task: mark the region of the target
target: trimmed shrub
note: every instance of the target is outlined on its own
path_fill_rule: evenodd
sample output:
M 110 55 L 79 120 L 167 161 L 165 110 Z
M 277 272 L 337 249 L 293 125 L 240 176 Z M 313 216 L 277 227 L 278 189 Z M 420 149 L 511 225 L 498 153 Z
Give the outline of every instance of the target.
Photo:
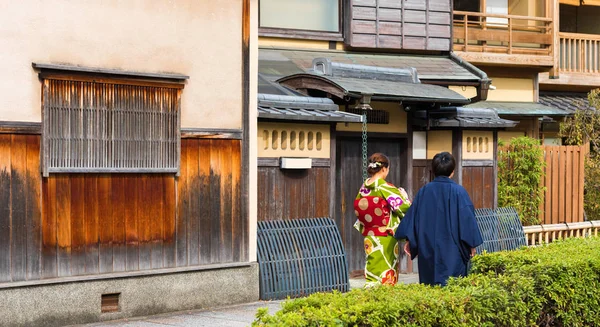
M 347 293 L 317 293 L 305 298 L 290 300 L 282 303 L 282 310 L 270 316 L 265 308 L 258 311 L 254 326 L 560 326 L 600 326 L 600 311 L 596 310 L 600 303 L 600 238 L 588 238 L 556 242 L 543 247 L 527 248 L 515 251 L 480 255 L 474 258 L 472 274 L 464 278 L 451 279 L 446 287 L 432 287 L 419 284 L 375 287 L 370 289 L 353 290 Z

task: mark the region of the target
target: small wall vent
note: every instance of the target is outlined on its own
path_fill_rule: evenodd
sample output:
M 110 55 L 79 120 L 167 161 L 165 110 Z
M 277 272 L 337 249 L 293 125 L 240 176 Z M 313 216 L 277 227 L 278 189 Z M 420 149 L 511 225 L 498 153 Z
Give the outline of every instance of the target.
M 101 297 L 101 313 L 118 312 L 119 310 L 119 304 L 120 294 L 122 293 L 113 293 L 111 294 L 102 294 Z
M 389 112 L 384 110 L 378 110 L 374 109 L 372 110 L 368 110 L 366 111 L 367 115 L 367 122 L 370 124 L 389 124 Z M 363 114 L 363 110 L 353 108 L 349 108 L 346 110 L 349 114 L 350 113 L 361 115 Z

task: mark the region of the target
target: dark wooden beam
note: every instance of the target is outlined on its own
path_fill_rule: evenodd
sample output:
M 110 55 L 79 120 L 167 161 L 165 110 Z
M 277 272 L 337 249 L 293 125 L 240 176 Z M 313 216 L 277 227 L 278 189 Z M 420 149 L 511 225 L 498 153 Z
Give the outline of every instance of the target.
M 337 201 L 336 197 L 337 195 L 336 188 L 337 160 L 337 143 L 336 126 L 331 124 L 330 131 L 330 168 L 330 177 L 329 188 L 330 186 L 329 195 L 329 215 L 331 219 L 335 219 L 335 208 Z
M 462 163 L 462 167 L 493 167 L 494 165 L 494 160 L 463 160 Z
M 241 260 L 249 260 L 249 252 L 250 246 L 249 242 L 250 218 L 249 210 L 250 158 L 249 152 L 250 144 L 250 134 L 249 130 L 250 124 L 249 118 L 250 102 L 250 37 L 251 29 L 250 0 L 243 0 L 242 11 L 242 86 L 242 134 L 241 163 L 242 165 L 240 183 L 241 183 L 241 204 L 240 213 L 243 217 L 242 230 L 240 234 L 244 240 L 240 242 L 244 244 L 241 256 Z
M 463 164 L 462 157 L 462 130 L 458 129 L 452 130 L 453 140 L 452 153 L 456 161 L 456 165 L 453 178 L 458 184 L 462 185 L 462 168 Z
M 41 134 L 42 128 L 41 123 L 35 122 L 10 121 L 9 121 L 0 121 L 0 134 Z
M 259 157 L 261 158 L 257 158 L 257 166 L 260 167 L 279 167 L 280 165 L 280 158 L 278 157 Z M 330 167 L 332 163 L 332 162 L 333 161 L 328 158 L 312 158 L 312 167 Z
M 216 129 L 194 128 L 181 128 L 181 138 L 192 138 L 215 139 L 237 139 L 241 140 L 243 137 L 243 130 L 237 129 Z
M 405 168 L 406 166 L 404 180 L 406 184 L 405 190 L 408 192 L 410 199 L 413 199 L 416 194 L 413 194 L 413 158 L 413 132 L 412 115 L 413 114 L 409 113 L 407 118 L 407 140 L 406 138 L 407 147 L 406 145 Z
M 498 155 L 497 157 L 498 149 L 498 130 L 494 130 L 493 133 L 493 151 L 494 155 L 493 164 L 494 169 L 493 170 L 493 179 L 494 177 L 493 190 L 494 204 L 493 208 L 496 209 L 498 206 Z

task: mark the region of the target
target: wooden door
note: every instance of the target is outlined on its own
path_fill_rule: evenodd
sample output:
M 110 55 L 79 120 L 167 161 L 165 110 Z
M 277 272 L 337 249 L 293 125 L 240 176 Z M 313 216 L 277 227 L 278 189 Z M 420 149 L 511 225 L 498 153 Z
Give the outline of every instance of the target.
M 365 262 L 363 240 L 363 236 L 352 227 L 356 219 L 353 207 L 353 202 L 362 183 L 362 163 L 361 138 L 339 138 L 337 145 L 336 198 L 335 218 L 339 228 L 346 251 L 350 273 L 363 270 Z M 368 155 L 378 152 L 386 154 L 390 158 L 391 169 L 386 181 L 398 186 L 404 186 L 403 178 L 406 167 L 406 141 L 402 139 L 377 139 L 369 138 L 368 143 Z

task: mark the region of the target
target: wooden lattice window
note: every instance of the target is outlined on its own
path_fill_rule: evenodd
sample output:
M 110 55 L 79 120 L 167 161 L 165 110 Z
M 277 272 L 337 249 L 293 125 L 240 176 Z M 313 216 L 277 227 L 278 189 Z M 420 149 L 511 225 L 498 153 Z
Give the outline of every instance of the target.
M 180 158 L 180 115 L 181 87 L 173 86 L 169 84 L 150 84 L 98 79 L 75 80 L 67 78 L 59 79 L 48 78 L 43 80 L 43 172 L 46 177 L 50 173 L 73 172 L 130 172 L 141 173 L 145 172 L 178 173 Z

